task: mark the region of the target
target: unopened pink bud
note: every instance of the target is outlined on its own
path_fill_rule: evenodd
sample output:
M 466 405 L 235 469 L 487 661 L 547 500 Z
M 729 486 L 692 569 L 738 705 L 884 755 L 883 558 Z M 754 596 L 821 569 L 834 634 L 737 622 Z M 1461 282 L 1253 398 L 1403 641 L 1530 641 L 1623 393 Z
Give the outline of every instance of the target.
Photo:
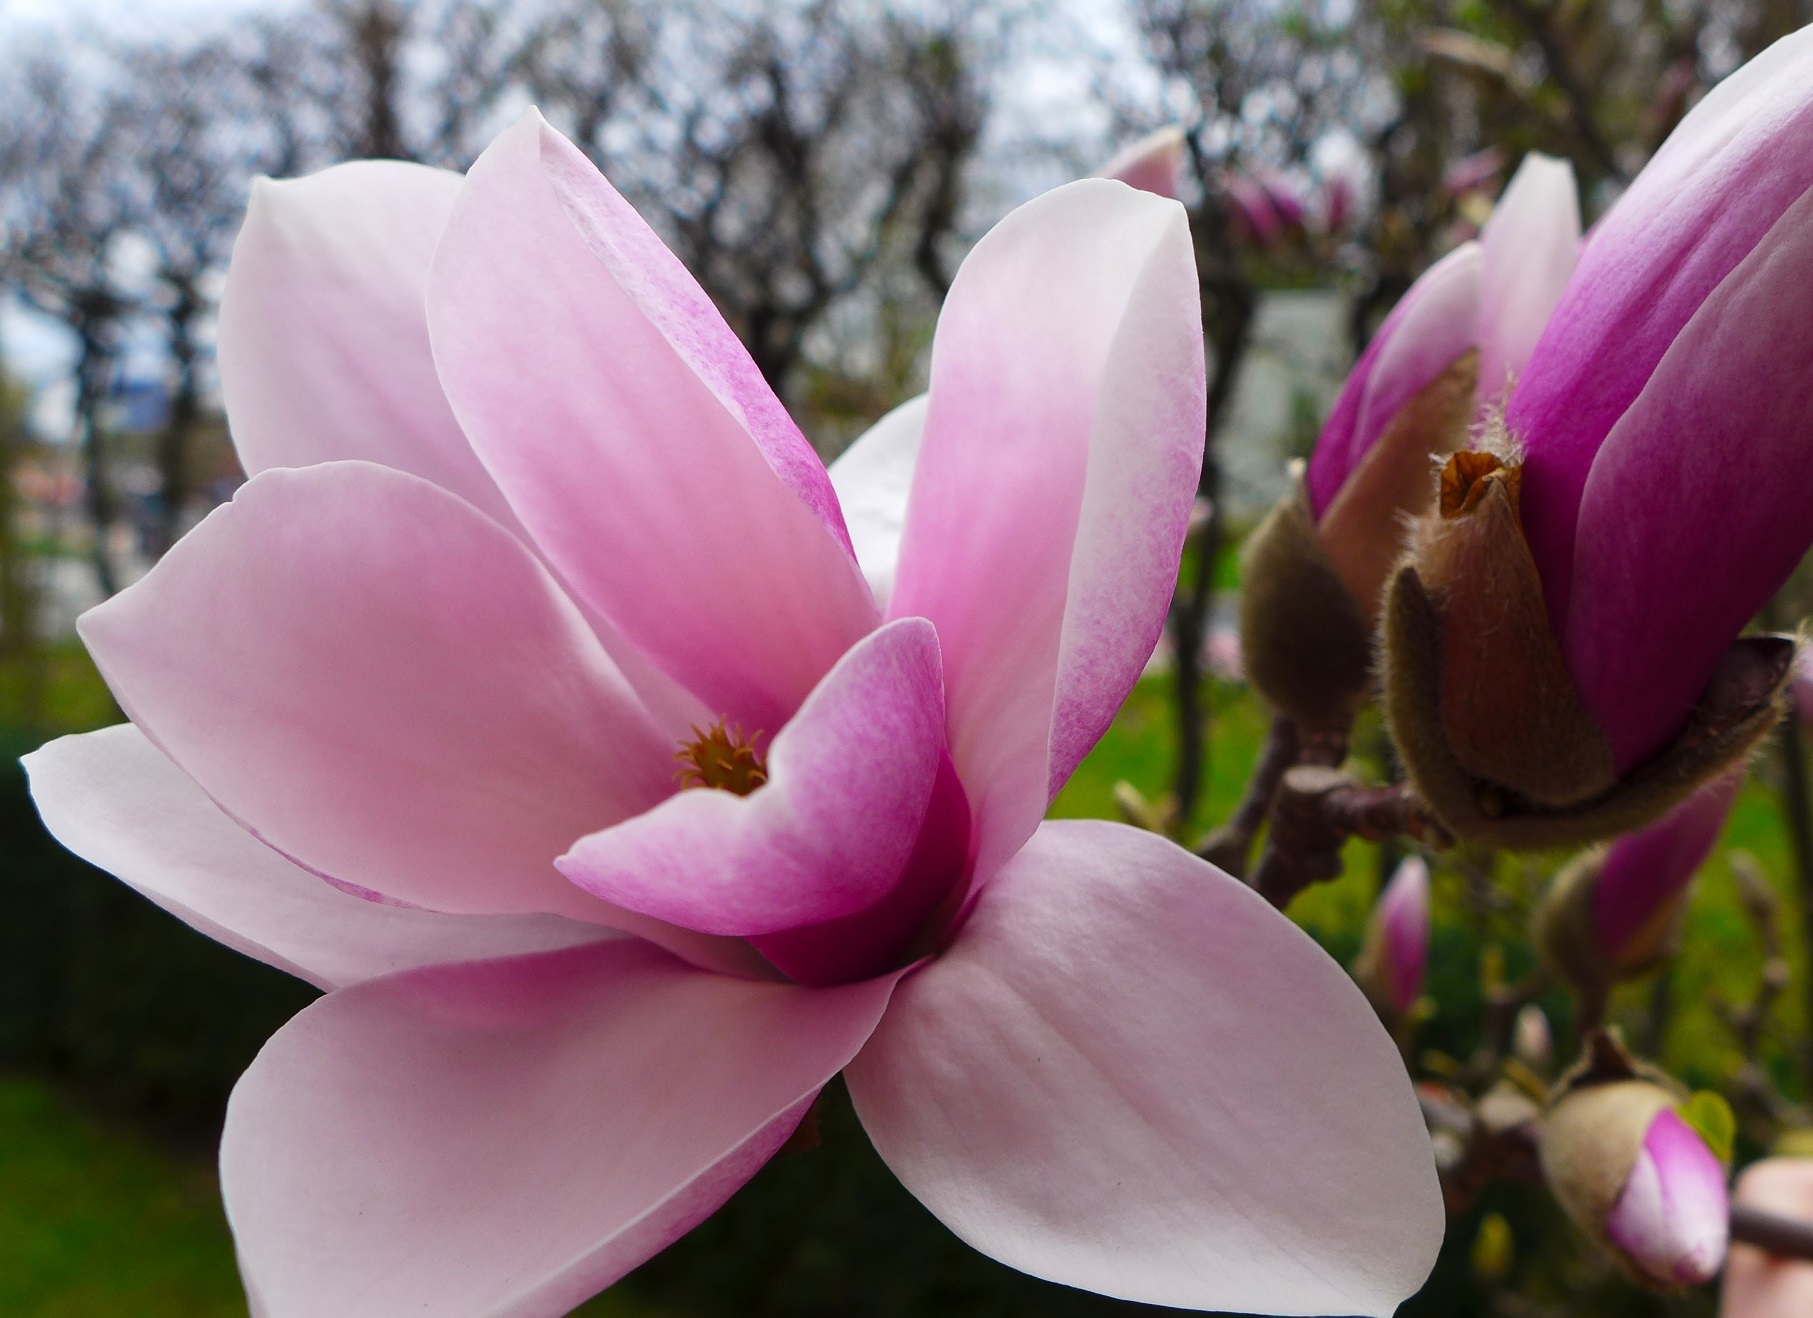
M 1371 918 L 1364 948 L 1356 973 L 1374 1001 L 1400 1018 L 1409 1011 L 1421 994 L 1426 969 L 1430 922 L 1430 875 L 1426 861 L 1413 855 L 1401 863 L 1385 888 Z
M 1624 1188 L 1605 1222 L 1606 1238 L 1645 1276 L 1659 1285 L 1691 1285 L 1710 1280 L 1722 1266 L 1728 1242 L 1729 1209 L 1724 1169 L 1717 1158 L 1687 1123 L 1673 1111 L 1666 1108 L 1653 1116 Z
M 1250 239 L 1262 246 L 1268 246 L 1280 237 L 1287 221 L 1278 213 L 1269 190 L 1250 175 L 1232 171 L 1222 180 L 1235 217 Z
M 1653 964 L 1671 942 L 1690 881 L 1716 843 L 1743 779 L 1742 766 L 1712 781 L 1651 826 L 1614 841 L 1606 855 L 1592 891 L 1592 918 L 1601 951 L 1617 972 L 1637 972 Z
M 1186 143 L 1182 128 L 1174 124 L 1157 130 L 1117 153 L 1099 172 L 1100 177 L 1115 179 L 1135 188 L 1168 198 L 1177 198 L 1186 151 Z
M 1329 234 L 1337 234 L 1345 230 L 1355 216 L 1357 191 L 1355 180 L 1347 174 L 1336 173 L 1324 181 L 1321 194 L 1323 227 Z

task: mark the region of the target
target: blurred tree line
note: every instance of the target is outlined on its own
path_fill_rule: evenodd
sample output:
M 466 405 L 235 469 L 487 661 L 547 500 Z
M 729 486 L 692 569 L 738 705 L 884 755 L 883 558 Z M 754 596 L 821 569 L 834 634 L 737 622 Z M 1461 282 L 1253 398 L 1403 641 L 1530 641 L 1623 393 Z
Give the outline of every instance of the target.
M 192 1133 L 216 1124 L 228 1087 L 267 1034 L 311 995 L 304 987 L 205 942 L 58 849 L 38 828 L 14 757 L 49 735 L 117 718 L 69 642 L 44 624 L 53 563 L 80 552 L 100 594 L 112 594 L 206 510 L 224 431 L 211 364 L 214 307 L 252 176 L 301 174 L 350 157 L 384 157 L 462 169 L 523 107 L 534 103 L 602 167 L 699 279 L 821 450 L 830 454 L 922 384 L 934 317 L 964 250 L 1028 185 L 1098 168 L 1110 148 L 1170 121 L 1182 125 L 1211 381 L 1203 523 L 1191 541 L 1172 615 L 1177 763 L 1164 813 L 1186 827 L 1211 762 L 1202 648 L 1224 548 L 1240 534 L 1223 510 L 1219 448 L 1263 296 L 1278 287 L 1341 289 L 1354 353 L 1421 270 L 1481 226 L 1498 187 L 1526 150 L 1570 159 L 1591 221 L 1708 87 L 1779 36 L 1813 19 L 1810 0 L 1125 0 L 1110 24 L 1040 0 L 741 0 L 324 0 L 274 14 L 249 11 L 186 40 L 43 37 L 0 50 L 0 294 L 62 328 L 70 348 L 66 429 L 40 434 L 29 399 L 0 369 L 0 632 L 0 1064 L 37 1066 L 101 1087 L 114 1102 Z M 780 1159 L 711 1224 L 643 1271 L 642 1287 L 698 1313 L 1106 1312 L 1123 1307 L 1003 1273 L 952 1240 L 880 1168 L 835 1092 L 822 1121 L 837 1158 Z M 128 355 L 153 359 L 166 401 L 152 433 L 133 440 L 117 421 L 117 385 Z M 1408 1313 L 1470 1313 L 1464 1237 Z M 1027 87 L 1056 65 L 1078 72 L 1088 113 L 1042 120 Z M 77 458 L 75 523 L 25 475 Z M 138 543 L 123 552 L 128 459 L 152 484 Z

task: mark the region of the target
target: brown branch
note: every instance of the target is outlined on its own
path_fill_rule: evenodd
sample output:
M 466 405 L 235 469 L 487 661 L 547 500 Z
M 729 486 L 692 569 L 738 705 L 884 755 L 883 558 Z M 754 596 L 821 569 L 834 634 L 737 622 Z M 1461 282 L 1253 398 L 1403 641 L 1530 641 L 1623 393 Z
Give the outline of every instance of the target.
M 1732 1241 L 1752 1245 L 1782 1257 L 1813 1261 L 1813 1222 L 1782 1216 L 1742 1204 L 1733 1204 L 1730 1215 L 1730 1237 Z
M 1300 743 L 1295 723 L 1283 716 L 1275 716 L 1241 800 L 1227 821 L 1198 843 L 1197 854 L 1232 876 L 1244 879 L 1250 862 L 1252 845 L 1271 808 L 1276 790 L 1286 771 L 1299 761 Z
M 1341 850 L 1348 838 L 1356 836 L 1372 842 L 1402 834 L 1439 849 L 1453 845 L 1453 838 L 1408 786 L 1363 787 L 1339 771 L 1323 765 L 1300 764 L 1284 772 L 1273 801 L 1270 830 L 1262 856 L 1250 879 L 1251 885 L 1281 910 L 1305 887 L 1340 876 L 1343 867 Z

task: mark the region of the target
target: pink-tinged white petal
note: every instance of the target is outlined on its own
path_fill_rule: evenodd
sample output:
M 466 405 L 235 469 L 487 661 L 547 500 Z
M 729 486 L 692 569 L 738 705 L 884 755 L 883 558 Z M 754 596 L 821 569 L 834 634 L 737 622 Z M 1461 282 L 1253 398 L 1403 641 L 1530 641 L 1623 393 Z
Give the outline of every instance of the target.
M 373 902 L 345 893 L 286 860 L 226 816 L 192 781 L 130 724 L 55 740 L 24 758 L 34 801 L 49 832 L 73 853 L 109 872 L 207 936 L 327 990 L 421 965 L 549 950 L 622 936 L 599 926 L 552 916 L 457 916 Z
M 1443 1214 L 1429 1142 L 1399 1056 L 1357 987 L 1311 940 L 1248 888 L 1157 836 L 1106 822 L 1048 823 L 979 896 L 970 919 L 945 954 L 902 980 L 886 1018 L 847 1073 L 858 1113 L 884 1159 L 913 1193 L 968 1243 L 1024 1272 L 1124 1298 L 1183 1307 L 1279 1314 L 1388 1314 L 1426 1278 L 1442 1238 Z
M 856 557 L 880 610 L 886 610 L 896 574 L 908 502 L 923 435 L 927 405 L 926 395 L 920 395 L 892 409 L 851 444 L 827 469 L 843 513 Z
M 1649 827 L 1618 839 L 1608 850 L 1593 889 L 1593 921 L 1602 949 L 1614 958 L 1627 948 L 1691 881 L 1717 841 L 1744 778 L 1743 768 L 1712 780 Z
M 768 781 L 746 797 L 713 789 L 683 790 L 650 812 L 579 840 L 558 865 L 572 882 L 609 902 L 705 933 L 743 936 L 768 934 L 847 917 L 876 906 L 905 878 L 944 754 L 944 707 L 937 634 L 924 619 L 902 619 L 877 630 L 842 659 L 772 742 L 767 755 Z M 893 933 L 894 952 L 903 951 L 924 918 L 959 878 L 966 837 L 961 837 L 941 887 L 926 892 L 918 916 Z
M 293 181 L 256 180 L 223 291 L 218 334 L 221 386 L 236 448 L 246 473 L 346 459 L 376 462 L 435 482 L 516 531 L 520 529 L 504 497 L 468 443 L 441 389 L 430 346 L 424 301 L 430 262 L 464 179 L 460 174 L 401 162 L 361 160 Z M 589 619 L 613 659 L 675 737 L 700 714 L 687 696 L 596 616 Z
M 1569 162 L 1533 152 L 1525 157 L 1482 231 L 1480 242 L 1483 255 L 1479 335 L 1479 396 L 1484 406 L 1502 403 L 1526 365 L 1577 264 L 1581 235 L 1577 187 Z
M 713 711 L 753 727 L 778 728 L 843 652 L 876 622 L 876 610 L 852 554 L 829 478 L 708 298 L 627 203 L 569 143 L 532 111 L 491 145 L 468 176 L 429 274 L 428 320 L 440 377 L 464 430 L 522 522 L 570 587 Z
M 1521 499 L 1523 521 L 1557 634 L 1569 626 L 1574 571 L 1587 555 L 1576 552 L 1575 535 L 1604 515 L 1584 502 L 1589 469 L 1626 412 L 1635 404 L 1705 303 L 1723 295 L 1725 334 L 1698 333 L 1698 350 L 1715 355 L 1692 366 L 1703 378 L 1693 410 L 1720 413 L 1731 403 L 1742 426 L 1783 392 L 1797 392 L 1806 372 L 1797 336 L 1779 344 L 1753 323 L 1734 317 L 1725 284 L 1760 244 L 1791 239 L 1786 217 L 1813 185 L 1813 26 L 1782 39 L 1712 90 L 1690 113 L 1588 237 L 1577 272 L 1534 353 L 1506 418 L 1526 452 Z M 1695 468 L 1725 453 L 1724 433 L 1687 429 L 1647 445 L 1659 465 L 1672 469 L 1682 453 L 1700 455 Z M 1796 307 L 1805 278 L 1783 282 L 1773 302 Z M 1710 567 L 1676 583 L 1704 580 L 1728 590 L 1717 570 Z M 1688 528 L 1695 508 L 1667 513 L 1672 526 Z M 1622 768 L 1627 763 L 1620 734 L 1612 732 Z M 1644 671 L 1641 659 L 1630 658 L 1625 671 Z M 1726 593 L 1735 608 L 1747 590 Z
M 1606 1221 L 1606 1236 L 1652 1280 L 1663 1285 L 1692 1285 L 1711 1280 L 1723 1265 L 1727 1246 L 1729 1210 L 1724 1168 L 1698 1135 L 1672 1110 L 1663 1109 L 1652 1120 L 1623 1191 Z
M 1478 242 L 1461 245 L 1423 273 L 1383 322 L 1349 375 L 1321 433 L 1305 474 L 1313 513 L 1318 520 L 1328 511 L 1339 491 L 1401 408 L 1475 345 L 1479 323 L 1485 258 Z
M 1126 147 L 1109 160 L 1098 172 L 1099 177 L 1117 180 L 1135 188 L 1166 198 L 1177 198 L 1187 150 L 1184 132 L 1180 125 L 1172 124 L 1158 129 Z
M 223 1193 L 253 1311 L 265 1318 L 391 1318 L 405 1312 L 448 1318 L 556 1318 L 616 1279 L 701 1221 L 777 1150 L 817 1092 L 865 1041 L 889 998 L 888 979 L 824 991 L 727 977 L 696 970 L 643 943 L 623 941 L 508 960 L 422 969 L 341 990 L 306 1009 L 272 1039 L 234 1090 L 221 1151 Z
M 1813 428 L 1806 402 L 1806 381 L 1813 377 L 1813 315 L 1808 314 L 1803 293 L 1813 286 L 1813 152 L 1809 152 L 1807 190 L 1704 300 L 1664 353 L 1641 393 L 1610 430 L 1581 489 L 1562 648 L 1584 702 L 1608 735 L 1621 772 L 1645 760 L 1676 735 L 1729 644 L 1803 557 L 1813 536 L 1813 482 L 1802 478 Z M 1809 31 L 1808 86 L 1813 88 L 1813 32 Z
M 143 581 L 82 617 L 82 635 L 123 708 L 224 810 L 286 856 L 345 885 L 430 909 L 467 913 L 549 912 L 613 924 L 613 911 L 562 879 L 552 863 L 574 838 L 652 807 L 672 790 L 672 748 L 653 727 L 575 608 L 521 541 L 467 504 L 422 479 L 364 462 L 262 473 L 182 540 Z
M 1383 951 L 1383 966 L 1393 1005 L 1400 1014 L 1409 1011 L 1421 994 L 1426 969 L 1430 928 L 1430 875 L 1427 863 L 1419 856 L 1408 857 L 1400 864 L 1387 885 L 1374 912 Z
M 458 173 L 395 161 L 358 161 L 292 181 L 256 180 L 225 282 L 218 331 L 221 386 L 235 444 L 246 473 L 346 459 L 368 460 L 409 472 L 449 489 L 496 519 L 513 522 L 503 497 L 470 447 L 441 390 L 429 343 L 424 300 L 430 262 L 463 181 Z
M 1049 192 L 1013 212 L 978 244 L 957 275 L 936 329 L 927 414 L 890 614 L 931 618 L 943 646 L 951 752 L 977 817 L 978 875 L 984 878 L 1031 834 L 1057 788 L 1104 730 L 1153 650 L 1168 605 L 1199 471 L 1206 397 L 1196 276 L 1186 217 L 1180 205 L 1100 180 L 1083 180 Z
M 1813 1311 L 1813 1263 L 1769 1253 L 1758 1247 L 1734 1242 L 1729 1251 L 1721 1288 L 1720 1318 L 1802 1318 Z M 1786 1217 L 1813 1221 L 1813 1159 L 1802 1157 L 1773 1157 L 1751 1164 L 1738 1179 L 1732 1196 L 1735 1204 Z

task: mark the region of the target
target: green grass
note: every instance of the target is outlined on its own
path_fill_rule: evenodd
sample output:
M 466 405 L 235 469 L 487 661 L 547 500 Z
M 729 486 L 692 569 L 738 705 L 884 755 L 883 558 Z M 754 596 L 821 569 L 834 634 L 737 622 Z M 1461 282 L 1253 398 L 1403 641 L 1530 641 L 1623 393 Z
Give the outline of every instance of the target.
M 0 1077 L 0 1312 L 15 1318 L 100 1318 L 104 1315 L 138 1315 L 142 1318 L 207 1318 L 245 1314 L 211 1161 L 164 1152 L 138 1136 L 83 1114 L 43 1081 L 20 1077 Z

